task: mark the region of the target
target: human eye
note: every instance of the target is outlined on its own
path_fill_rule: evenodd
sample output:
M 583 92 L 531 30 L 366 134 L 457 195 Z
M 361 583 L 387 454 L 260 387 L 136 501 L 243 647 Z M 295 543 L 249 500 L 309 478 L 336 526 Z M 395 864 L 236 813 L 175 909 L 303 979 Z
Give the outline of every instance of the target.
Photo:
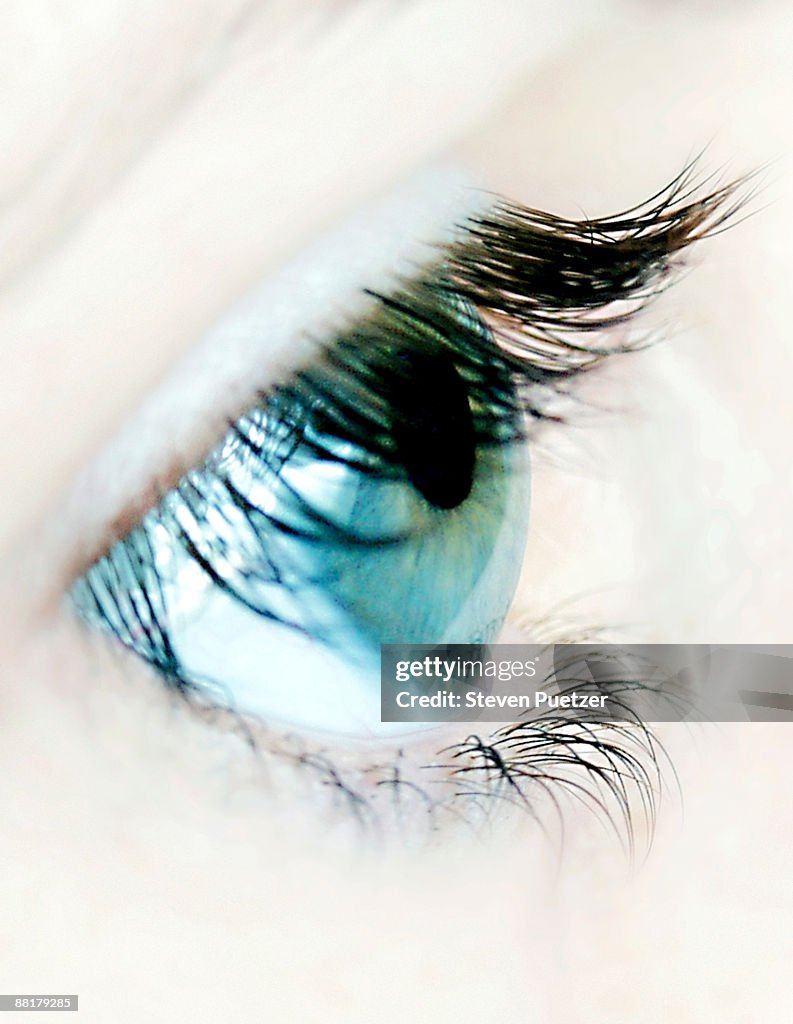
M 69 589 L 71 603 L 86 624 L 110 636 L 153 668 L 169 690 L 254 723 L 353 738 L 387 735 L 379 716 L 379 648 L 382 643 L 488 643 L 499 639 L 508 625 L 530 525 L 531 451 L 538 432 L 558 425 L 580 379 L 635 347 L 629 327 L 667 280 L 682 252 L 726 223 L 743 200 L 736 186 L 697 190 L 691 168 L 641 207 L 598 220 L 569 220 L 492 197 L 480 201 L 421 265 L 395 275 L 387 286 L 359 282 L 366 304 L 351 322 L 311 343 L 298 364 L 272 381 L 256 381 L 250 399 L 209 452 L 164 490 L 149 510 L 86 569 Z M 231 322 L 231 333 L 266 329 L 268 310 L 258 308 L 251 322 Z

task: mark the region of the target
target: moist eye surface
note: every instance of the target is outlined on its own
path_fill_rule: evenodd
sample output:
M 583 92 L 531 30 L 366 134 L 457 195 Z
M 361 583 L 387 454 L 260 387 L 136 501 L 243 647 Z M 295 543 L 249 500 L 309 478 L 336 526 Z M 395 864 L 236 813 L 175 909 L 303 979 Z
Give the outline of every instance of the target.
M 489 332 L 471 306 L 429 285 L 384 304 L 370 320 L 339 340 L 235 422 L 219 446 L 74 585 L 72 595 L 80 614 L 142 656 L 179 689 L 203 688 L 239 710 L 264 711 L 259 698 L 251 708 L 250 694 L 265 695 L 273 645 L 283 644 L 285 630 L 325 646 L 377 690 L 379 643 L 485 642 L 496 638 L 511 604 L 528 528 L 529 467 L 520 437 L 520 414 L 510 370 L 500 359 Z

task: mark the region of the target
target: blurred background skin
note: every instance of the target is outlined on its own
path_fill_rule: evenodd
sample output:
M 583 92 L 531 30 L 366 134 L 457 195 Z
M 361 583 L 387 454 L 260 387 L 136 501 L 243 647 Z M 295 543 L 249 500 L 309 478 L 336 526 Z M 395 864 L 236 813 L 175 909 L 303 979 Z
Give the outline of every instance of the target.
M 88 645 L 58 609 L 66 570 L 41 556 L 58 523 L 60 490 L 113 427 L 234 297 L 365 198 L 385 192 L 417 164 L 451 148 L 491 189 L 567 215 L 611 213 L 653 194 L 708 142 L 704 167 L 741 172 L 772 162 L 759 214 L 691 256 L 696 267 L 665 300 L 659 316 L 675 326 L 669 342 L 610 371 L 599 397 L 620 408 L 586 435 L 596 479 L 537 464 L 526 577 L 518 599 L 527 616 L 576 592 L 591 592 L 596 621 L 623 621 L 629 610 L 667 638 L 724 642 L 790 641 L 791 410 L 787 395 L 793 349 L 789 324 L 793 16 L 788 5 L 579 5 L 560 20 L 552 5 L 535 2 L 372 4 L 115 3 L 10 4 L 0 14 L 4 72 L 0 342 L 3 495 L 1 506 L 0 873 L 0 990 L 7 992 L 80 992 L 83 1020 L 345 1020 L 723 1022 L 779 1019 L 793 950 L 788 727 L 774 724 L 665 731 L 684 797 L 666 801 L 648 863 L 631 868 L 616 842 L 582 813 L 569 815 L 561 853 L 529 820 L 514 822 L 493 838 L 456 837 L 431 849 L 361 849 L 341 830 L 331 842 L 314 789 L 270 765 L 263 781 L 242 750 L 168 703 L 147 682 L 131 689 L 102 645 Z

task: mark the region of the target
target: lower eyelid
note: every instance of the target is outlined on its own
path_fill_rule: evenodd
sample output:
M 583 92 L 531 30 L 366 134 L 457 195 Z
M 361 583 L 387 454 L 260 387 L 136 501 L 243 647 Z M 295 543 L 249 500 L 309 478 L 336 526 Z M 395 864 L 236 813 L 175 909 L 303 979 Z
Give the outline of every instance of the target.
M 164 747 L 171 749 L 174 763 L 186 756 L 194 782 L 221 759 L 229 786 L 235 777 L 244 785 L 255 785 L 264 811 L 275 787 L 296 786 L 295 792 L 312 794 L 304 812 L 312 816 L 343 811 L 349 824 L 369 841 L 430 842 L 449 834 L 489 834 L 497 821 L 510 822 L 516 813 L 535 823 L 539 834 L 553 834 L 570 816 L 593 815 L 609 827 L 628 850 L 651 839 L 657 805 L 666 786 L 662 749 L 644 726 L 635 729 L 553 722 L 532 724 L 535 755 L 511 755 L 502 742 L 511 725 L 480 736 L 450 725 L 388 741 L 345 741 L 270 727 L 212 706 L 186 707 L 183 696 L 169 695 L 139 659 L 71 626 L 71 612 L 66 609 L 30 640 L 30 661 L 18 667 L 22 675 L 50 677 L 58 690 L 50 695 L 35 689 L 36 698 L 47 702 L 67 700 L 73 709 L 91 701 L 91 729 L 100 728 L 99 742 L 110 742 L 120 726 L 132 738 L 140 756 L 155 764 Z M 97 692 L 83 689 L 86 672 L 103 683 Z M 232 743 L 225 755 L 217 740 L 225 734 Z M 267 765 L 281 765 L 276 781 Z M 72 675 L 80 688 L 70 693 Z M 56 666 L 72 666 L 65 675 Z
M 353 824 L 369 841 L 391 837 L 414 844 L 462 831 L 466 836 L 490 833 L 496 824 L 514 820 L 516 813 L 534 823 L 546 838 L 556 830 L 560 839 L 568 817 L 587 813 L 607 827 L 629 854 L 651 844 L 659 804 L 667 787 L 665 752 L 645 726 L 547 721 L 518 726 L 506 726 L 489 735 L 461 734 L 458 727 L 435 728 L 408 743 L 370 752 L 360 746 L 345 748 L 291 735 L 268 735 L 260 756 L 275 758 L 309 776 L 318 800 L 330 810 L 350 811 Z M 515 749 L 515 738 L 523 733 L 526 747 Z

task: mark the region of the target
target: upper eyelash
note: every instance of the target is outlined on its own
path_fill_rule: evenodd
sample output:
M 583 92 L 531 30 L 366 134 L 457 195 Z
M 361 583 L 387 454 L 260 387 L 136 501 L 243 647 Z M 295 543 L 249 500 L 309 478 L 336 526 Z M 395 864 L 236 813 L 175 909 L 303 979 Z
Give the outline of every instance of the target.
M 463 227 L 463 236 L 449 247 L 446 254 L 452 288 L 485 313 L 498 338 L 520 364 L 533 363 L 554 374 L 571 373 L 621 349 L 617 346 L 583 343 L 580 336 L 612 330 L 640 312 L 668 282 L 677 258 L 693 244 L 720 232 L 752 200 L 755 174 L 748 174 L 708 191 L 709 178 L 700 180 L 695 159 L 671 182 L 647 201 L 609 217 L 573 220 L 498 199 L 489 215 L 471 217 Z M 604 316 L 592 314 L 621 303 Z
M 692 163 L 672 182 L 644 204 L 611 217 L 574 221 L 498 199 L 487 215 L 475 216 L 461 226 L 459 238 L 440 251 L 440 266 L 433 275 L 404 283 L 394 296 L 367 291 L 380 309 L 323 350 L 325 360 L 296 374 L 293 380 L 261 396 L 263 403 L 287 396 L 293 408 L 306 407 L 336 384 L 332 405 L 323 412 L 365 451 L 378 457 L 378 472 L 388 471 L 388 444 L 378 446 L 378 415 L 383 399 L 375 388 L 389 368 L 387 353 L 396 333 L 403 349 L 418 345 L 422 334 L 411 329 L 414 322 L 445 337 L 454 332 L 454 358 L 468 385 L 486 388 L 493 415 L 478 423 L 478 441 L 516 441 L 525 423 L 517 415 L 540 420 L 549 415 L 547 399 L 567 381 L 611 355 L 625 351 L 626 345 L 584 342 L 583 335 L 602 334 L 634 318 L 669 281 L 677 257 L 691 245 L 719 231 L 747 202 L 746 188 L 751 175 L 702 194 Z M 474 329 L 463 333 L 451 310 L 439 311 L 436 293 L 445 293 L 451 303 L 467 302 L 487 318 L 488 336 Z M 518 400 L 513 396 L 511 385 L 518 385 Z M 608 315 L 595 314 L 611 306 Z

